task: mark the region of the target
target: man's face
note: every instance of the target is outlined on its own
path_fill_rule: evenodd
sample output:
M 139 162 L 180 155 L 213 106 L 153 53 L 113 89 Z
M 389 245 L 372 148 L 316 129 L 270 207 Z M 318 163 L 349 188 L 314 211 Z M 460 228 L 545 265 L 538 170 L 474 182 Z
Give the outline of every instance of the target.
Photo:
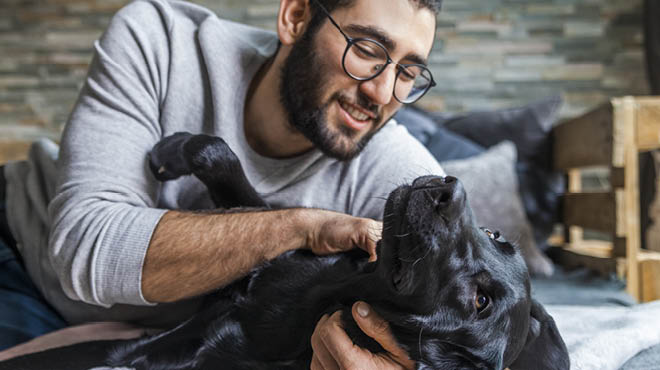
M 377 77 L 368 81 L 357 81 L 348 76 L 343 70 L 342 59 L 347 43 L 343 35 L 327 20 L 316 32 L 307 32 L 293 46 L 282 68 L 281 98 L 291 124 L 326 155 L 342 160 L 351 159 L 359 153 L 369 140 L 397 110 L 401 105 L 393 96 L 396 68 L 392 63 Z M 347 35 L 354 38 L 363 37 L 374 39 L 385 46 L 394 62 L 413 64 L 426 59 L 432 46 L 435 28 L 435 16 L 432 11 L 420 7 L 408 0 L 357 0 L 352 7 L 335 9 L 331 15 Z

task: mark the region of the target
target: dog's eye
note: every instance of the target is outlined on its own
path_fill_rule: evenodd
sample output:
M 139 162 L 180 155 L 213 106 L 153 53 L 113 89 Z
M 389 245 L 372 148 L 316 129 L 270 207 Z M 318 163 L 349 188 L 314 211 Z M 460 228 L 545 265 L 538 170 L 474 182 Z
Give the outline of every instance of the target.
M 494 231 L 494 232 L 489 229 L 483 229 L 489 238 L 495 240 L 499 238 L 501 236 L 499 231 Z
M 499 242 L 503 242 L 505 241 L 500 232 L 498 231 L 492 231 L 488 229 L 483 229 L 484 231 L 491 240 L 494 240 Z
M 482 311 L 488 306 L 490 302 L 490 298 L 486 295 L 479 289 L 478 288 L 475 298 L 475 306 L 478 312 Z

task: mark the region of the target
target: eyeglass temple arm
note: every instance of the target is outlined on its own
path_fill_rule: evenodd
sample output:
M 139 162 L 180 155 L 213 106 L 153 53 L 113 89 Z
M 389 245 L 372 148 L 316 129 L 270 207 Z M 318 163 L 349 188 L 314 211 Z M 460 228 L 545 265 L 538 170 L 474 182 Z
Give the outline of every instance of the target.
M 351 38 L 345 34 L 341 28 L 330 15 L 326 8 L 317 0 L 313 0 L 319 7 L 328 18 L 330 21 L 339 31 L 345 38 L 349 43 L 351 39 Z

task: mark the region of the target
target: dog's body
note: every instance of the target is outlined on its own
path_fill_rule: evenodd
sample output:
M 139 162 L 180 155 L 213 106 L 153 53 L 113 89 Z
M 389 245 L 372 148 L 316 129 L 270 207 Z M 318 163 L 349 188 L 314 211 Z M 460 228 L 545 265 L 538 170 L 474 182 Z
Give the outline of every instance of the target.
M 357 251 L 329 256 L 317 256 L 306 250 L 289 252 L 255 269 L 244 278 L 209 296 L 204 310 L 176 328 L 162 334 L 116 346 L 105 364 L 150 369 L 309 369 L 311 354 L 310 337 L 321 315 L 341 310 L 345 329 L 356 344 L 376 352 L 383 350 L 375 341 L 363 334 L 351 317 L 350 307 L 357 300 L 366 301 L 389 322 L 393 335 L 420 368 L 447 369 L 569 369 L 568 353 L 552 319 L 539 304 L 531 299 L 528 273 L 519 252 L 495 233 L 476 227 L 461 184 L 456 179 L 427 176 L 394 190 L 385 205 L 383 237 L 378 246 L 378 261 L 368 263 L 365 252 Z M 163 181 L 192 173 L 205 183 L 217 205 L 224 208 L 242 206 L 263 208 L 267 206 L 248 182 L 236 157 L 220 138 L 179 133 L 164 139 L 153 150 L 150 161 L 154 174 Z

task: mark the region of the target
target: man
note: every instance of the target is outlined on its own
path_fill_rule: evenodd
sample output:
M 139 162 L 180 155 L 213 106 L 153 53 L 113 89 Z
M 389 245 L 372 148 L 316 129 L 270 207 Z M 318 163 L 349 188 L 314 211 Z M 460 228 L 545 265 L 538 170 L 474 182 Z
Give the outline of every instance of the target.
M 118 13 L 95 46 L 95 58 L 62 138 L 56 186 L 48 184 L 55 174 L 46 143 L 34 148 L 30 161 L 7 166 L 9 223 L 30 276 L 51 306 L 70 324 L 104 320 L 124 321 L 150 326 L 170 326 L 198 309 L 198 297 L 237 279 L 253 267 L 290 249 L 309 248 L 316 254 L 334 253 L 358 246 L 373 255 L 385 197 L 395 186 L 421 175 L 443 173 L 434 158 L 401 127 L 388 120 L 402 104 L 417 100 L 435 83 L 425 65 L 434 39 L 436 0 L 281 0 L 277 21 L 277 35 L 219 19 L 207 10 L 187 2 L 145 0 L 133 2 Z M 222 136 L 239 158 L 251 183 L 267 202 L 280 211 L 203 214 L 186 211 L 214 207 L 201 183 L 192 176 L 160 184 L 150 172 L 146 156 L 155 143 L 178 130 Z M 361 302 L 354 307 L 354 316 L 364 330 L 391 353 L 378 357 L 353 346 L 340 327 L 337 315 L 322 318 L 312 340 L 315 353 L 312 368 L 356 368 L 411 367 L 408 357 L 395 344 L 384 323 Z

